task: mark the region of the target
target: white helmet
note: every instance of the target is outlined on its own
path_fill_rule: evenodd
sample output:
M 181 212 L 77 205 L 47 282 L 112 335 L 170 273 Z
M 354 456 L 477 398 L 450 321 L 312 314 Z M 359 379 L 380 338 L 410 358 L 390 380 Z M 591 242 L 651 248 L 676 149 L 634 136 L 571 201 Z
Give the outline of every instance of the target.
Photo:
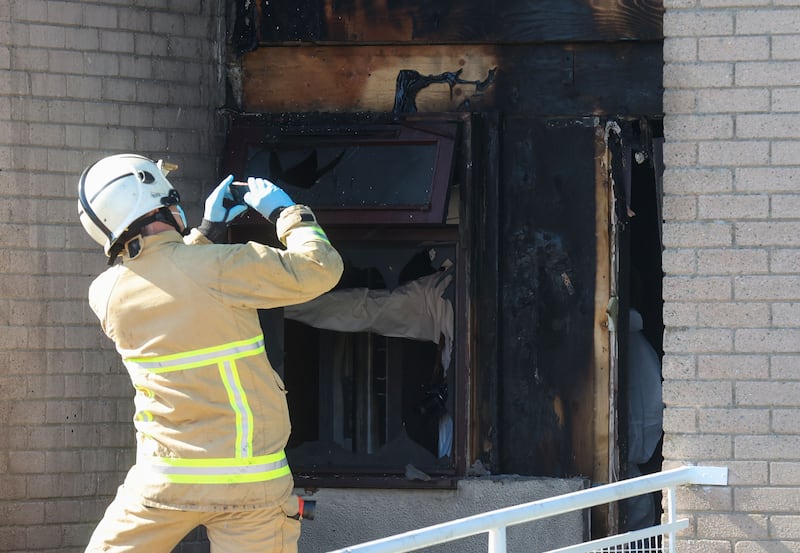
M 126 240 L 139 231 L 140 225 L 133 225 L 142 217 L 154 210 L 177 204 L 180 199 L 178 193 L 165 177 L 176 166 L 153 161 L 137 154 L 119 154 L 104 158 L 86 168 L 81 175 L 78 188 L 80 221 L 86 231 L 98 244 L 102 245 L 107 256 L 114 258 Z M 123 236 L 125 241 L 117 244 Z

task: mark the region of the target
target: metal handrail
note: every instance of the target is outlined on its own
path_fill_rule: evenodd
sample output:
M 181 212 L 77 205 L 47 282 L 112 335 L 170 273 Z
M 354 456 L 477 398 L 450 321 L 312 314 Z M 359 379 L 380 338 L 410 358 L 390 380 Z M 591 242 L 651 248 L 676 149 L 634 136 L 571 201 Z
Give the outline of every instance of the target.
M 685 526 L 684 521 L 676 521 L 675 489 L 684 485 L 727 485 L 728 467 L 686 466 L 598 486 L 554 497 L 495 510 L 335 550 L 327 553 L 403 553 L 488 532 L 488 553 L 506 553 L 506 529 L 510 526 L 551 517 L 661 490 L 667 489 L 666 524 L 639 531 L 576 545 L 563 549 L 571 553 L 590 551 L 613 544 L 625 543 L 646 536 L 654 536 L 653 530 L 670 535 L 670 552 L 674 553 L 674 536 L 676 531 Z

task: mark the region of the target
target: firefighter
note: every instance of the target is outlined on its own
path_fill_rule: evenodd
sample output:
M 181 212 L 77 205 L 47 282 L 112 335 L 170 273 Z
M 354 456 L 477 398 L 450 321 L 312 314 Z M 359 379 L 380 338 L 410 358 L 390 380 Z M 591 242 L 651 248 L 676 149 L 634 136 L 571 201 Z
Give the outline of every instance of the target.
M 283 382 L 268 362 L 257 310 L 305 302 L 335 287 L 342 272 L 342 261 L 308 207 L 295 204 L 283 190 L 264 179 L 249 178 L 243 205 L 230 205 L 232 175 L 220 183 L 206 199 L 202 225 L 188 232 L 178 193 L 166 178 L 166 165 L 135 154 L 109 156 L 86 168 L 79 180 L 79 218 L 87 233 L 103 247 L 111 265 L 90 284 L 89 304 L 121 356 L 135 390 L 136 460 L 91 538 L 86 551 L 168 553 L 195 527 L 205 525 L 212 553 L 297 552 L 299 498 L 293 494 L 293 478 L 283 451 L 291 429 Z M 230 221 L 250 206 L 272 222 L 285 249 L 255 243 L 221 244 Z

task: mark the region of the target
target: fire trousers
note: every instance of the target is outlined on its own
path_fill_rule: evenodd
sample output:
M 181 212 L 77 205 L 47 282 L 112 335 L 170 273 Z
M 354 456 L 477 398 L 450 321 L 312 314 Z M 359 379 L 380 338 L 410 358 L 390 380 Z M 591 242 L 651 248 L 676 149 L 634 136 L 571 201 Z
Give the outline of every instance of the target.
M 92 536 L 85 553 L 170 553 L 179 542 L 191 531 L 198 526 L 205 525 L 212 553 L 297 553 L 297 543 L 300 533 L 300 521 L 289 517 L 289 513 L 283 507 L 244 511 L 216 511 L 212 512 L 172 510 L 145 506 L 135 499 L 130 497 L 120 489 Z

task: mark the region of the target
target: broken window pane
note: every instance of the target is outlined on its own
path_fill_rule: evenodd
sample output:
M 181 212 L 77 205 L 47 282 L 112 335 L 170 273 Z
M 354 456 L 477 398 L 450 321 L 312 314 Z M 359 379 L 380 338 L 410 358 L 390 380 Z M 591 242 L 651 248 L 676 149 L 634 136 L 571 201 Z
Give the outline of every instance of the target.
M 260 175 L 283 187 L 290 196 L 299 203 L 313 206 L 317 209 L 335 208 L 413 207 L 419 209 L 430 209 L 432 185 L 437 154 L 437 143 L 429 142 L 418 144 L 392 144 L 370 143 L 359 145 L 316 146 L 311 148 L 284 146 L 268 149 L 264 147 L 250 147 L 248 154 L 248 174 Z
M 447 213 L 447 201 L 452 175 L 458 126 L 454 123 L 416 123 L 412 126 L 402 124 L 310 126 L 292 129 L 244 125 L 228 136 L 226 160 L 228 171 L 240 178 L 255 176 L 268 178 L 283 188 L 297 202 L 312 206 L 322 224 L 412 224 L 425 223 L 444 224 Z
M 344 286 L 306 304 L 285 308 L 285 372 L 293 421 L 293 432 L 287 453 L 293 466 L 301 471 L 345 468 L 402 472 L 408 464 L 431 473 L 449 467 L 453 441 L 453 420 L 450 396 L 454 318 L 453 305 L 454 293 L 452 263 L 446 254 L 455 255 L 452 246 L 417 249 L 400 273 L 396 287 L 387 286 L 386 271 L 389 262 L 382 267 L 356 267 L 347 255 L 349 249 L 343 248 L 347 266 Z M 403 260 L 408 256 L 407 248 L 399 248 L 394 259 Z

